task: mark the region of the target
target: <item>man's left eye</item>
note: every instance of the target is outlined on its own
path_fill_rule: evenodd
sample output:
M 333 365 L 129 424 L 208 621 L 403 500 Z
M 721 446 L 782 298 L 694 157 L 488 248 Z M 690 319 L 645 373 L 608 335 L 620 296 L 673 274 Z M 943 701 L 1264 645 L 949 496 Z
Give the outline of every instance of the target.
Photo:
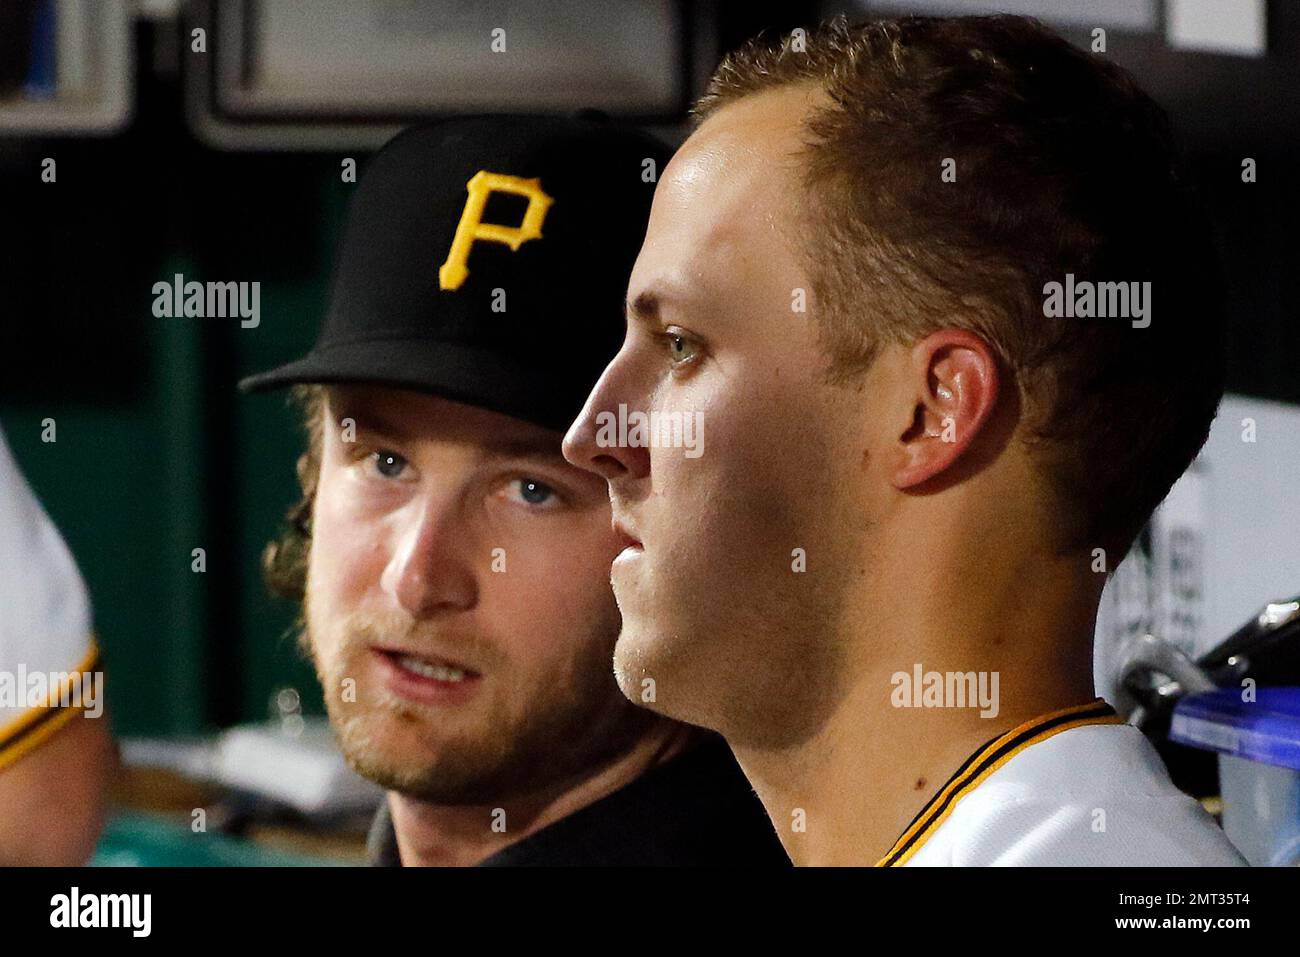
M 697 361 L 703 357 L 705 350 L 703 343 L 690 333 L 678 326 L 667 326 L 656 335 L 667 356 L 670 367 L 674 370 L 684 370 L 688 367 L 695 365 Z
M 698 352 L 696 344 L 681 334 L 670 332 L 665 334 L 665 339 L 670 359 L 675 365 L 687 362 L 694 358 Z
M 553 488 L 539 481 L 526 478 L 512 480 L 510 487 L 513 494 L 521 501 L 529 505 L 544 505 L 556 501 L 556 493 Z
M 405 470 L 408 463 L 402 456 L 389 450 L 380 450 L 371 454 L 371 459 L 377 472 L 386 478 L 399 478 Z

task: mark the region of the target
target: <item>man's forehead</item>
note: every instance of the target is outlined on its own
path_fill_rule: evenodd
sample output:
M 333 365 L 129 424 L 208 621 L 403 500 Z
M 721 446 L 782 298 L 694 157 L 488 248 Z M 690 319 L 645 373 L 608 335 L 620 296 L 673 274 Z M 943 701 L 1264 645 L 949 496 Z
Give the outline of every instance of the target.
M 689 221 L 722 232 L 735 225 L 737 220 L 760 217 L 788 195 L 789 186 L 797 180 L 799 139 L 787 129 L 782 137 L 772 135 L 770 118 L 764 112 L 762 123 L 748 122 L 754 113 L 744 101 L 721 109 L 690 137 L 668 165 L 652 206 L 651 226 L 670 216 L 674 222 Z M 792 115 L 789 126 L 798 124 Z
M 816 88 L 801 86 L 754 94 L 720 108 L 689 138 L 670 163 L 656 192 L 645 242 L 628 291 L 634 300 L 646 284 L 662 279 L 689 285 L 696 276 L 720 279 L 770 243 L 779 241 L 785 221 L 796 214 L 804 117 L 816 98 Z
M 799 148 L 806 140 L 805 123 L 810 112 L 830 105 L 832 101 L 820 84 L 810 81 L 782 85 L 740 96 L 717 107 L 704 120 L 688 140 L 723 139 L 734 136 L 745 136 L 753 143 L 773 153 L 786 153 Z
M 379 432 L 389 438 L 411 440 L 427 439 L 462 445 L 480 446 L 483 450 L 507 455 L 560 456 L 561 435 L 543 427 L 493 411 L 456 402 L 436 395 L 386 386 L 340 385 L 326 387 L 327 414 L 336 422 L 343 418 L 353 418 L 360 430 Z

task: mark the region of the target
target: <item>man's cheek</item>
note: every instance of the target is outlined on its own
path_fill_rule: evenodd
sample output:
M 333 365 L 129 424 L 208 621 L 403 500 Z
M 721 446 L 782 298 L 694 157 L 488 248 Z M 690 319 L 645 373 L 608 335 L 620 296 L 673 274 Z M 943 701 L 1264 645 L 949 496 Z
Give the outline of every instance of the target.
M 310 558 L 311 581 L 325 599 L 336 607 L 350 605 L 373 584 L 377 584 L 385 564 L 385 553 L 381 541 L 374 528 L 354 523 L 350 525 L 330 520 L 319 523 L 313 536 Z

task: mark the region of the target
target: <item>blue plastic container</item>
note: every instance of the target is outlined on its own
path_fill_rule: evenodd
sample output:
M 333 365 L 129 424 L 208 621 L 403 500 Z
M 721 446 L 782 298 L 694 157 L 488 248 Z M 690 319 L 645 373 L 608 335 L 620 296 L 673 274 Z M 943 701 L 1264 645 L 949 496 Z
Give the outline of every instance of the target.
M 1254 689 L 1254 700 L 1244 700 L 1246 689 L 1225 689 L 1187 697 L 1176 705 L 1169 738 L 1184 744 L 1218 752 L 1224 832 L 1253 866 L 1300 866 L 1300 687 Z

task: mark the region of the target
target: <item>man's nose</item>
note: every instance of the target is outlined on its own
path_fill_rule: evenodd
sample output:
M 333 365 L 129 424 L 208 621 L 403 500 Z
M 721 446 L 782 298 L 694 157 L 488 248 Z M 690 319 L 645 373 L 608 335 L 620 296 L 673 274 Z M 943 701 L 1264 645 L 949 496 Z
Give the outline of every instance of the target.
M 562 446 L 564 457 L 572 465 L 594 472 L 608 481 L 642 478 L 650 474 L 649 450 L 642 446 L 630 447 L 626 444 L 628 415 L 632 411 L 625 401 L 620 401 L 617 387 L 617 358 L 607 368 L 589 396 L 583 409 L 566 434 Z
M 473 608 L 479 597 L 473 557 L 466 552 L 466 543 L 471 539 L 456 529 L 454 515 L 426 502 L 416 521 L 399 532 L 390 558 L 381 576 L 381 589 L 415 619 L 426 619 Z

